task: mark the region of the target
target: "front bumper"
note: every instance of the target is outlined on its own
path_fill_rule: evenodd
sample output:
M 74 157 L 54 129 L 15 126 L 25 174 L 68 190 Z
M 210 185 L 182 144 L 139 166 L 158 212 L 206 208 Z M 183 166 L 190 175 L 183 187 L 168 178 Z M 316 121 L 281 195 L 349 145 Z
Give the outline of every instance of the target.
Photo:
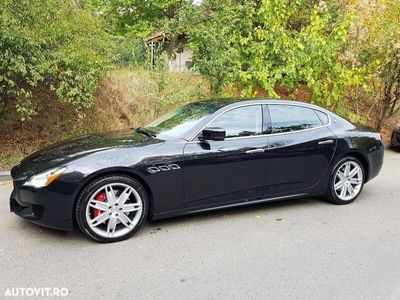
M 28 187 L 24 187 L 20 184 L 14 181 L 14 189 L 10 197 L 9 206 L 10 204 L 10 211 L 23 218 L 33 223 L 54 229 L 72 231 L 73 229 L 73 211 L 76 187 L 55 182 L 48 188 L 35 189 Z

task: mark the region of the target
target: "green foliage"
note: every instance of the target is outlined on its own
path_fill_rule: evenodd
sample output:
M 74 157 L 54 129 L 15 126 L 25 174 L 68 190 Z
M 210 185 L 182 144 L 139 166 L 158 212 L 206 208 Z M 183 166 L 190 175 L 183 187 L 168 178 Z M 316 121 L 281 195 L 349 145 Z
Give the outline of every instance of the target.
M 209 81 L 212 94 L 218 95 L 224 85 L 232 81 L 233 77 L 238 67 L 238 62 L 236 57 L 234 57 L 235 48 L 231 42 L 233 25 L 228 23 L 232 12 L 232 7 L 221 5 L 221 9 L 210 12 L 214 7 L 213 3 L 204 3 L 204 5 L 197 7 L 189 7 L 185 16 L 185 21 L 194 25 L 190 27 L 189 36 L 190 45 L 193 51 L 193 69 L 199 72 Z
M 132 39 L 121 36 L 113 36 L 112 40 L 115 46 L 114 49 L 114 58 L 113 62 L 118 66 L 125 67 L 129 66 L 134 67 L 144 67 L 148 61 L 149 49 L 143 40 L 137 39 Z
M 19 150 L 14 150 L 13 153 L 12 153 L 8 155 L 0 155 L 0 170 L 9 170 L 23 159 L 26 155 L 27 154 L 25 154 Z
M 400 111 L 400 44 L 399 40 L 400 32 L 400 1 L 376 0 L 371 3 L 373 5 L 359 9 L 357 28 L 357 32 L 359 32 L 348 46 L 348 51 L 352 56 L 355 63 L 361 66 L 363 73 L 362 79 L 366 92 L 365 99 L 372 98 L 373 107 L 376 117 L 375 129 L 379 130 L 382 128 L 384 120 L 393 116 Z
M 149 73 L 150 77 L 150 81 L 144 86 L 144 90 L 146 98 L 150 99 L 151 107 L 146 108 L 146 110 L 152 113 L 153 117 L 157 116 L 167 107 L 186 104 L 195 100 L 199 100 L 205 97 L 205 93 L 202 89 L 204 82 L 201 80 L 197 80 L 197 84 L 193 86 L 190 81 L 193 80 L 193 76 L 188 75 L 183 77 L 179 80 L 174 76 L 171 75 L 167 70 L 167 57 L 165 51 L 157 59 L 153 68 Z M 191 85 L 190 89 L 186 88 Z
M 108 24 L 112 25 L 112 32 L 121 35 L 132 38 L 144 38 L 164 26 L 167 21 L 175 18 L 180 7 L 190 1 L 186 0 L 154 0 L 150 1 L 146 0 L 115 0 L 111 1 L 103 0 L 86 0 L 86 2 L 99 11 Z
M 339 57 L 353 19 L 350 13 L 337 14 L 338 8 L 333 5 L 328 6 L 324 1 L 313 7 L 309 1 L 303 0 L 290 1 L 286 0 L 265 0 L 261 1 L 241 0 L 242 1 L 209 2 L 205 1 L 200 14 L 193 13 L 192 17 L 198 23 L 189 31 L 191 44 L 194 51 L 194 65 L 197 70 L 210 80 L 214 92 L 218 92 L 224 84 L 233 83 L 241 87 L 243 95 L 252 95 L 255 90 L 261 87 L 272 97 L 277 97 L 276 88 L 278 84 L 292 90 L 306 84 L 312 94 L 312 100 L 321 105 L 339 109 L 342 97 L 347 87 L 358 83 L 358 70 L 341 63 Z
M 0 101 L 3 105 L 8 103 L 12 98 L 17 99 L 16 109 L 24 120 L 34 114 L 34 106 L 32 92 L 41 83 L 55 91 L 60 101 L 71 103 L 83 107 L 89 107 L 93 101 L 92 95 L 99 81 L 104 75 L 110 63 L 108 35 L 102 30 L 102 24 L 95 16 L 72 1 L 62 2 L 54 0 L 33 1 L 27 0 L 16 1 L 10 0 L 3 0 L 0 4 Z
M 400 107 L 400 45 L 398 41 L 400 34 L 400 2 L 387 0 L 356 1 L 352 0 L 337 1 L 331 0 L 155 0 L 74 0 L 68 1 L 46 0 L 2 0 L 0 6 L 0 119 L 7 115 L 11 107 L 24 121 L 35 114 L 35 88 L 50 89 L 60 101 L 88 109 L 93 103 L 93 93 L 111 65 L 141 68 L 146 67 L 153 68 L 151 86 L 146 89 L 146 96 L 155 98 L 153 110 L 156 115 L 161 111 L 161 107 L 184 102 L 184 98 L 201 95 L 196 88 L 191 95 L 168 92 L 172 83 L 166 70 L 166 58 L 164 53 L 150 63 L 149 49 L 144 41 L 145 37 L 156 31 L 166 31 L 171 42 L 163 48 L 173 57 L 179 36 L 186 35 L 193 51 L 193 69 L 208 81 L 213 95 L 233 93 L 230 87 L 240 91 L 243 96 L 251 96 L 264 89 L 269 97 L 278 97 L 277 87 L 284 87 L 293 98 L 298 87 L 310 91 L 310 101 L 334 110 L 358 121 L 369 117 L 355 114 L 346 108 L 345 100 L 352 101 L 358 105 L 360 101 L 371 101 L 378 117 L 377 128 L 381 127 L 383 119 L 393 115 Z
M 28 119 L 32 116 L 37 114 L 32 103 L 31 99 L 27 97 L 26 96 L 22 102 L 20 99 L 19 103 L 17 103 L 15 107 L 20 116 L 20 120 L 23 121 L 27 120 Z

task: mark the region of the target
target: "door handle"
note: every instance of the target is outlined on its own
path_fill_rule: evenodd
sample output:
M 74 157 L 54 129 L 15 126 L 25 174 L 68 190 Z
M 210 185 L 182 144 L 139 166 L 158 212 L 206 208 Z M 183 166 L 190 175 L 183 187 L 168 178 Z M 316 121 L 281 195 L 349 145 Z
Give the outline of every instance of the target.
M 249 154 L 262 153 L 266 151 L 262 148 L 256 148 L 258 149 L 254 149 L 248 150 L 244 153 Z
M 318 145 L 323 145 L 332 144 L 335 142 L 332 140 L 326 140 L 318 142 Z

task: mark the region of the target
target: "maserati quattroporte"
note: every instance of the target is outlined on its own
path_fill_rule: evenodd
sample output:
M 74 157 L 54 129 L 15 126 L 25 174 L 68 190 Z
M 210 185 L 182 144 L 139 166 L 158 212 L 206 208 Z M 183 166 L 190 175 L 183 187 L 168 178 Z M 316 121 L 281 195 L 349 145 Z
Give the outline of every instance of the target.
M 34 223 L 61 230 L 73 230 L 75 223 L 87 237 L 100 242 L 111 242 L 126 239 L 136 232 L 146 217 L 152 220 L 217 209 L 301 197 L 322 196 L 328 201 L 335 204 L 349 204 L 359 196 L 365 183 L 378 175 L 383 162 L 383 144 L 378 133 L 359 128 L 342 118 L 318 106 L 292 101 L 253 99 L 220 99 L 193 103 L 176 109 L 147 125 L 129 130 L 80 136 L 45 148 L 29 156 L 12 169 L 14 188 L 10 198 L 10 207 L 12 212 Z

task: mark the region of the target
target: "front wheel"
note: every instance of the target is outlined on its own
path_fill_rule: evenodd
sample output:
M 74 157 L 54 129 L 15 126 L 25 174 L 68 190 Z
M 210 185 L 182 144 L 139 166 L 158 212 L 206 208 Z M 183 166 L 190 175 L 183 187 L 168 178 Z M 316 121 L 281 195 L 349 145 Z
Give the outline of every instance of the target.
M 349 156 L 342 159 L 337 163 L 332 173 L 327 194 L 325 196 L 326 200 L 332 203 L 341 205 L 350 203 L 354 201 L 360 194 L 362 190 L 364 184 L 365 178 L 365 172 L 362 163 L 358 159 Z
M 147 215 L 148 205 L 148 199 L 146 191 L 139 182 L 129 177 L 122 175 L 108 175 L 95 180 L 84 188 L 77 201 L 75 214 L 77 222 L 82 232 L 90 238 L 98 242 L 114 242 L 126 239 L 133 235 L 138 229 Z

